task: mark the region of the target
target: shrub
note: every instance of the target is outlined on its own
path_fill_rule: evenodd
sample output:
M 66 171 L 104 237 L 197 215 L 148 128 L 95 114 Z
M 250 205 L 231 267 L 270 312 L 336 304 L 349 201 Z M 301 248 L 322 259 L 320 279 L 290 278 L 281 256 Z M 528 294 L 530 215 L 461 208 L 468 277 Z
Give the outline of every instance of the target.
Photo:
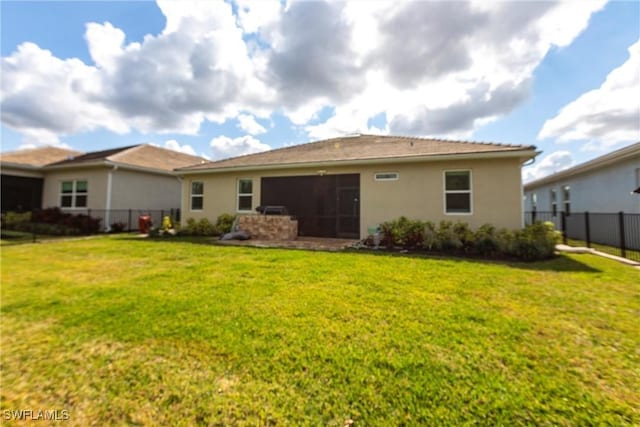
M 454 224 L 453 228 L 453 232 L 455 236 L 460 243 L 460 248 L 467 252 L 471 250 L 475 244 L 475 240 L 474 235 L 467 223 L 459 221 Z
M 126 224 L 122 222 L 116 222 L 112 224 L 110 228 L 112 232 L 116 233 L 120 233 L 124 231 L 126 227 Z
M 216 234 L 220 234 L 220 235 L 228 233 L 232 231 L 232 227 L 236 218 L 236 215 L 228 214 L 222 214 L 218 216 L 215 227 Z
M 496 237 L 496 241 L 498 245 L 498 252 L 502 254 L 513 255 L 514 253 L 513 247 L 515 239 L 515 235 L 513 231 L 503 228 L 497 232 Z
M 435 225 L 430 221 L 425 221 L 424 226 L 423 242 L 422 244 L 423 248 L 429 251 L 433 250 L 436 246 L 437 240 L 437 234 Z
M 389 248 L 396 246 L 401 246 L 406 249 L 412 249 L 422 247 L 424 241 L 425 229 L 425 224 L 418 220 L 411 220 L 403 216 L 396 220 L 384 222 L 380 226 L 383 237 L 382 240 L 383 244 Z
M 456 250 L 462 247 L 462 243 L 454 230 L 453 224 L 449 221 L 441 221 L 436 232 L 436 239 L 435 246 L 437 250 L 447 251 Z
M 552 257 L 555 252 L 555 246 L 559 241 L 559 233 L 555 231 L 553 223 L 549 222 L 536 222 L 515 233 L 512 251 L 513 255 L 524 260 L 529 261 L 540 260 Z
M 2 215 L 2 227 L 8 229 L 13 229 L 17 224 L 26 223 L 30 222 L 32 214 L 29 212 L 20 213 L 9 211 Z
M 181 229 L 180 234 L 183 234 L 195 236 L 212 236 L 216 234 L 216 230 L 214 225 L 206 218 L 202 218 L 196 221 L 195 219 L 189 218 L 185 227 Z
M 474 248 L 479 255 L 490 256 L 496 255 L 500 251 L 500 247 L 494 226 L 488 224 L 484 224 L 476 230 L 477 231 L 473 234 Z
M 77 214 L 65 213 L 61 209 L 57 208 L 48 208 L 43 210 L 18 214 L 10 212 L 6 213 L 3 217 L 3 227 L 19 231 L 33 232 L 34 230 L 37 234 L 58 235 L 66 235 L 93 234 L 99 232 L 101 220 L 84 214 Z

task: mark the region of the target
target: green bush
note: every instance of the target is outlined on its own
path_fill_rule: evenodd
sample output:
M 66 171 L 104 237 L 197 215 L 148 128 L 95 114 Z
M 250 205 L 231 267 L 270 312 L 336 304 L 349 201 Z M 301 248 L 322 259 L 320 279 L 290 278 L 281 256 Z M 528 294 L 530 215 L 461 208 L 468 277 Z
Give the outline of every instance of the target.
M 236 218 L 236 215 L 228 214 L 222 214 L 218 216 L 215 226 L 216 234 L 220 235 L 225 234 L 231 232 L 233 224 Z
M 2 228 L 11 229 L 16 229 L 12 227 L 14 227 L 18 224 L 27 223 L 31 221 L 31 212 L 20 213 L 9 211 L 2 215 Z
M 454 224 L 453 229 L 454 234 L 460 243 L 460 248 L 467 252 L 468 252 L 474 247 L 475 241 L 474 235 L 467 223 L 459 221 Z
M 560 236 L 558 232 L 554 230 L 554 225 L 550 222 L 536 222 L 527 226 L 522 230 L 516 231 L 512 249 L 512 254 L 521 259 L 528 261 L 540 260 L 549 258 L 553 256 L 555 252 L 555 245 L 560 241 Z
M 180 230 L 180 234 L 183 234 L 195 236 L 211 236 L 216 235 L 216 230 L 215 225 L 210 222 L 207 218 L 201 218 L 200 220 L 196 220 L 190 217 L 187 221 L 186 226 Z
M 383 238 L 382 237 L 383 244 L 389 248 L 400 246 L 406 249 L 413 249 L 422 247 L 425 235 L 425 225 L 422 221 L 416 220 L 411 220 L 403 216 L 396 220 L 384 222 L 380 226 Z
M 500 247 L 499 238 L 496 234 L 495 227 L 489 224 L 484 224 L 476 230 L 477 231 L 473 234 L 474 244 L 474 248 L 477 253 L 484 256 L 492 256 L 498 254 L 500 251 Z
M 441 221 L 438 226 L 436 233 L 435 249 L 443 251 L 448 251 L 457 250 L 461 248 L 463 244 L 462 243 L 455 231 L 453 223 L 449 221 Z
M 540 260 L 552 257 L 555 251 L 555 246 L 560 240 L 560 233 L 554 230 L 553 222 L 535 223 L 515 232 L 505 229 L 497 231 L 495 227 L 489 224 L 484 224 L 474 232 L 470 228 L 467 223 L 461 222 L 453 223 L 449 221 L 441 221 L 437 227 L 431 222 L 424 222 L 417 220 L 410 220 L 403 216 L 395 220 L 385 222 L 380 225 L 382 236 L 382 244 L 388 248 L 401 247 L 408 249 L 421 249 L 458 253 L 462 251 L 487 256 L 511 256 L 527 261 Z
M 437 235 L 436 228 L 433 222 L 427 220 L 424 224 L 424 237 L 422 245 L 424 249 L 430 251 L 435 249 L 437 241 Z

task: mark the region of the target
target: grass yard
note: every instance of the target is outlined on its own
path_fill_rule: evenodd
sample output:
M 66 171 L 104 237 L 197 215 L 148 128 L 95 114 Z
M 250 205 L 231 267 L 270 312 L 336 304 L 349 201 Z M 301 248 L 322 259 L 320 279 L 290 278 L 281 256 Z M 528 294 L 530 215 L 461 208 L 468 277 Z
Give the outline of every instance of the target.
M 106 236 L 101 238 L 3 247 L 2 256 L 1 314 L 2 318 L 1 410 L 68 410 L 70 425 L 136 424 L 141 425 L 343 425 L 351 419 L 355 425 L 640 425 L 640 271 L 593 255 L 563 256 L 551 261 L 530 264 L 471 261 L 353 253 L 330 253 L 226 247 L 184 242 L 149 241 L 127 236 Z

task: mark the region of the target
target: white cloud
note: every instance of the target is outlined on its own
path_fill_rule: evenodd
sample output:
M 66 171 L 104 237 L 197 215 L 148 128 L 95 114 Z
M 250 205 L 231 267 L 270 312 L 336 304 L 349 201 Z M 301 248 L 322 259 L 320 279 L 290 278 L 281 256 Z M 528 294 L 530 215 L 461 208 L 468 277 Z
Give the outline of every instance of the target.
M 169 140 L 167 140 L 164 144 L 164 148 L 183 153 L 196 156 L 197 155 L 195 151 L 190 145 L 186 144 L 182 145 L 177 141 L 173 139 Z
M 353 2 L 296 2 L 236 0 L 236 13 L 230 2 L 158 0 L 158 6 L 166 18 L 166 26 L 160 34 L 145 36 L 143 42 L 126 44 L 126 33 L 109 23 L 87 23 L 85 36 L 93 64 L 86 64 L 77 59 L 61 59 L 31 43 L 22 44 L 15 53 L 2 59 L 1 123 L 26 135 L 47 134 L 57 137 L 100 129 L 123 132 L 198 134 L 204 121 L 222 122 L 238 119 L 241 130 L 257 136 L 266 129 L 254 119 L 281 112 L 314 139 L 354 131 L 443 136 L 468 136 L 480 126 L 512 111 L 528 98 L 533 72 L 552 46 L 565 47 L 587 26 L 590 15 L 604 6 L 604 0 L 577 2 L 395 2 L 391 1 Z M 368 126 L 370 119 L 384 113 L 388 124 L 383 130 Z M 317 124 L 318 113 L 328 106 L 335 115 Z M 56 103 L 41 102 L 44 95 Z
M 556 151 L 546 156 L 541 160 L 530 166 L 523 168 L 523 180 L 527 182 L 542 178 L 570 167 L 574 165 L 573 157 L 569 151 Z
M 270 146 L 249 135 L 235 138 L 231 138 L 223 135 L 213 138 L 210 143 L 213 154 L 213 159 L 216 160 L 243 155 L 256 153 L 266 151 L 271 149 Z
M 249 134 L 254 135 L 261 134 L 267 132 L 266 128 L 259 124 L 252 115 L 245 114 L 241 114 L 237 117 L 238 123 L 238 127 L 242 130 Z
M 629 58 L 624 64 L 610 72 L 606 79 L 600 87 L 585 93 L 575 100 L 563 107 L 555 117 L 546 121 L 538 136 L 540 138 L 556 138 L 558 142 L 565 142 L 579 140 L 588 140 L 590 145 L 606 148 L 622 142 L 639 141 L 640 135 L 640 40 L 629 48 Z

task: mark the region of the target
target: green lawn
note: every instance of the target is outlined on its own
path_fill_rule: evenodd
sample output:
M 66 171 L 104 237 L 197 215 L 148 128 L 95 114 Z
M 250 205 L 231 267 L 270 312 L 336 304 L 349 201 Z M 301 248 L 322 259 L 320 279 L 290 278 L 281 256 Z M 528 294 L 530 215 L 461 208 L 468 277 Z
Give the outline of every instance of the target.
M 128 236 L 108 236 L 94 239 L 2 247 L 2 301 L 1 409 L 68 410 L 71 425 L 139 424 L 144 425 L 343 425 L 350 419 L 356 425 L 640 425 L 640 271 L 593 255 L 563 256 L 551 261 L 527 264 L 348 253 L 330 253 L 226 247 L 186 242 L 150 241 Z

